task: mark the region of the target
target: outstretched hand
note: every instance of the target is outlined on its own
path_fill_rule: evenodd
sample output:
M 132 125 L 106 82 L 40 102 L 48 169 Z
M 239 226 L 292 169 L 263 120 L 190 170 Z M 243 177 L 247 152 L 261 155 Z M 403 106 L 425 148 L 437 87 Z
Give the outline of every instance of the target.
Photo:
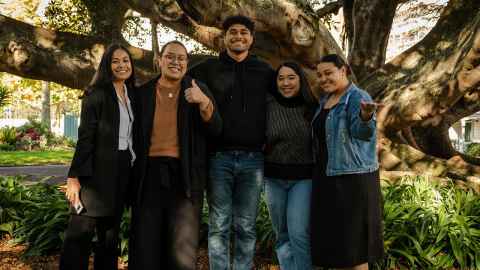
M 360 103 L 360 115 L 362 119 L 362 120 L 366 121 L 372 118 L 373 115 L 376 111 L 384 106 L 384 104 L 380 103 L 370 102 L 366 102 L 362 100 Z

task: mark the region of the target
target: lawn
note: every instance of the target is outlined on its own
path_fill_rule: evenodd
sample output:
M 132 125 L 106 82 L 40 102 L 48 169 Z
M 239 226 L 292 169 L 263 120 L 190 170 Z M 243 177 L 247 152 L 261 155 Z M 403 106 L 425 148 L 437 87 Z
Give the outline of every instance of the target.
M 36 165 L 59 164 L 69 164 L 71 160 L 73 155 L 73 151 L 61 150 L 54 150 L 50 151 L 16 151 L 0 152 L 0 166 L 23 166 Z

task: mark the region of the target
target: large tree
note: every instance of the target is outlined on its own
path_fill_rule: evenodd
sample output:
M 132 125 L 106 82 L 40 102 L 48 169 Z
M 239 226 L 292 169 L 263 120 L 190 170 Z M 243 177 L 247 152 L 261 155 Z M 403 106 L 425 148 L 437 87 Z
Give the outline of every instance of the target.
M 85 34 L 63 32 L 34 26 L 0 14 L 0 70 L 24 77 L 52 81 L 72 88 L 84 88 L 90 79 L 106 45 L 114 41 L 124 43 L 131 50 L 141 77 L 146 78 L 153 74 L 153 53 L 130 45 L 122 36 L 122 29 L 133 10 L 150 19 L 153 24 L 160 24 L 195 40 L 215 51 L 222 50 L 221 23 L 225 17 L 235 14 L 243 14 L 255 19 L 257 28 L 254 52 L 275 66 L 287 59 L 295 59 L 301 62 L 315 88 L 314 64 L 321 56 L 332 52 L 343 53 L 324 24 L 321 18 L 343 7 L 346 39 L 349 48 L 348 59 L 354 72 L 356 82 L 370 93 L 375 100 L 386 105 L 378 114 L 378 152 L 382 168 L 386 171 L 410 171 L 437 176 L 446 176 L 475 181 L 480 174 L 479 160 L 459 154 L 453 147 L 448 137 L 448 128 L 462 118 L 480 110 L 479 94 L 480 76 L 480 0 L 450 0 L 443 9 L 435 26 L 419 43 L 386 63 L 386 48 L 394 17 L 399 5 L 410 1 L 406 0 L 347 0 L 332 2 L 319 10 L 311 9 L 311 1 L 301 0 L 176 0 L 105 0 L 101 1 L 77 0 L 86 8 L 91 25 Z

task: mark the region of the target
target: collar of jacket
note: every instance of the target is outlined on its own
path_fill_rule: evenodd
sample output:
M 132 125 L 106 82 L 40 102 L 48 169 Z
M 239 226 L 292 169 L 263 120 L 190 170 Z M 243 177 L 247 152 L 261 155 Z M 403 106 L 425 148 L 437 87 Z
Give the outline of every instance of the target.
M 107 89 L 106 87 L 106 91 L 108 88 L 110 94 L 115 101 L 118 101 L 118 96 L 116 92 L 116 90 L 113 83 L 114 82 L 110 83 L 109 84 Z M 132 101 L 131 94 L 131 89 L 129 89 L 125 84 L 126 93 L 130 101 Z
M 348 104 L 349 99 L 351 94 L 353 90 L 358 88 L 354 83 L 350 82 L 349 87 L 348 85 L 347 89 L 337 104 Z M 311 123 L 313 123 L 315 121 L 321 110 L 323 110 L 324 105 L 328 99 L 331 95 L 332 94 L 327 94 L 329 95 L 325 95 L 319 102 L 319 105 L 312 119 Z
M 103 91 L 107 94 L 112 97 L 113 100 L 117 101 L 118 99 L 115 88 L 112 81 L 110 83 L 93 87 L 92 90 L 88 91 L 85 92 L 85 95 L 89 95 L 92 91 Z M 132 101 L 132 89 L 130 89 L 127 87 L 126 86 L 127 91 L 126 92 L 131 103 Z

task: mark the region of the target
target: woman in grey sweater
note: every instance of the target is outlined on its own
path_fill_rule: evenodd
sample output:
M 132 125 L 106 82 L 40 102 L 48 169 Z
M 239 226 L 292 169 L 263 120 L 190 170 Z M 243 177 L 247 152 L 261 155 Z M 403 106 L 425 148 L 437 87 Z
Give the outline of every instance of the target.
M 273 227 L 277 237 L 275 249 L 282 270 L 311 270 L 309 225 L 311 182 L 313 160 L 311 143 L 310 122 L 317 104 L 311 93 L 309 85 L 303 72 L 299 65 L 293 62 L 284 62 L 276 71 L 275 87 L 267 97 L 267 123 L 265 157 L 265 191 L 267 203 L 272 221 Z

